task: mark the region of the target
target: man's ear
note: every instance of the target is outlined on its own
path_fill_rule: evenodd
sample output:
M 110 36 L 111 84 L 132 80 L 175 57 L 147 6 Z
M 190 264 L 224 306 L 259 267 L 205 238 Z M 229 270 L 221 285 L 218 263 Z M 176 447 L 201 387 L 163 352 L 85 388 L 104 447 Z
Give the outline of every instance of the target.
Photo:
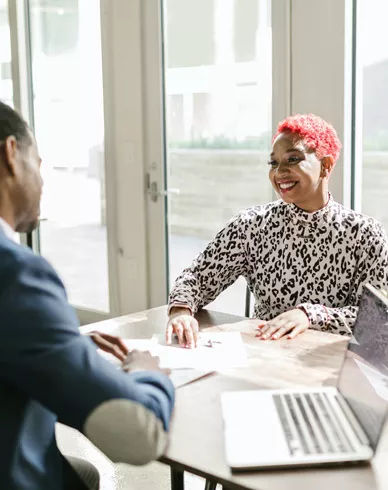
M 13 176 L 16 174 L 16 168 L 18 157 L 18 152 L 20 151 L 18 147 L 18 142 L 14 136 L 10 136 L 5 140 L 4 147 L 4 155 L 5 159 L 4 164 L 9 173 Z
M 321 176 L 322 178 L 329 177 L 332 170 L 334 166 L 334 160 L 332 156 L 326 156 L 321 159 Z

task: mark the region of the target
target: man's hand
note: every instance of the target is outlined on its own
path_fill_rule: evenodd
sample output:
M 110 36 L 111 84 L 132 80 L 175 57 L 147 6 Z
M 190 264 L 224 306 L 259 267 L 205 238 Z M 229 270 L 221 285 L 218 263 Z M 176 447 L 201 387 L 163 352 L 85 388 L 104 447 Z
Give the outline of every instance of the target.
M 127 372 L 144 371 L 157 371 L 168 375 L 172 372 L 168 369 L 160 369 L 160 361 L 158 357 L 153 357 L 149 351 L 145 352 L 136 350 L 132 350 L 128 355 L 125 361 L 124 361 L 122 369 Z
M 192 316 L 190 310 L 187 308 L 172 308 L 166 331 L 166 341 L 169 346 L 172 341 L 172 336 L 174 332 L 177 335 L 179 344 L 184 347 L 189 348 L 194 348 L 197 346 L 198 334 L 199 329 L 197 320 Z
M 93 341 L 100 349 L 113 355 L 121 361 L 125 360 L 129 352 L 128 348 L 126 346 L 120 337 L 115 336 L 100 332 L 94 331 L 86 335 L 89 335 Z
M 297 308 L 288 311 L 279 315 L 273 319 L 258 327 L 259 331 L 256 336 L 262 340 L 276 340 L 286 335 L 288 339 L 292 339 L 309 328 L 309 319 L 302 309 Z

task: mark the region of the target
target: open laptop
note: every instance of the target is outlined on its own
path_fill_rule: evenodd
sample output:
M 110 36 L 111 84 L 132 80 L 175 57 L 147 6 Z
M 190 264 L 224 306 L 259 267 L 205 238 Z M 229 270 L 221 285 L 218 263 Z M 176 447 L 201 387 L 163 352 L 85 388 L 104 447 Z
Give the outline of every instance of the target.
M 364 289 L 352 338 L 349 343 L 337 386 L 301 389 L 261 390 L 226 392 L 221 395 L 221 401 L 224 424 L 224 434 L 227 464 L 235 471 L 281 467 L 289 467 L 361 462 L 369 461 L 375 453 L 387 414 L 388 400 L 388 304 L 388 298 L 368 284 Z

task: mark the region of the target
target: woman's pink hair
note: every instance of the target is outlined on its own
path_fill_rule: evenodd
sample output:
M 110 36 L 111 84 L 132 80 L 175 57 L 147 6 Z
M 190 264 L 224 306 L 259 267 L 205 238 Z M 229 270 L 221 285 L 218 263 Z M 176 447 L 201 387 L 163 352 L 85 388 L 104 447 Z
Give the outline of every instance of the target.
M 342 145 L 333 126 L 314 114 L 297 114 L 288 117 L 279 123 L 276 133 L 273 138 L 273 142 L 279 134 L 287 130 L 299 134 L 308 148 L 315 151 L 316 155 L 320 159 L 326 156 L 331 156 L 336 164 Z

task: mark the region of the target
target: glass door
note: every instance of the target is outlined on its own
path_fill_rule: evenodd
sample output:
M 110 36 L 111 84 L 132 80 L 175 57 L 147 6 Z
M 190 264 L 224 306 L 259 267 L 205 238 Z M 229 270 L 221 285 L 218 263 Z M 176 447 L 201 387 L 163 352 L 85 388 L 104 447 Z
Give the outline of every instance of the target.
M 1 67 L 0 80 L 1 96 L 11 98 L 7 65 L 12 57 L 12 75 L 14 104 L 34 129 L 43 160 L 42 171 L 45 180 L 40 229 L 32 238 L 33 248 L 51 262 L 62 278 L 67 289 L 70 303 L 75 306 L 82 324 L 143 310 L 157 304 L 147 288 L 156 280 L 150 280 L 147 248 L 151 241 L 147 235 L 146 212 L 148 191 L 145 185 L 145 156 L 152 157 L 144 144 L 145 128 L 152 129 L 152 124 L 145 125 L 143 121 L 145 106 L 151 113 L 150 121 L 157 123 L 156 113 L 161 110 L 161 96 L 156 92 L 148 93 L 143 82 L 143 58 L 148 48 L 157 58 L 160 54 L 159 38 L 155 37 L 150 44 L 144 45 L 143 13 L 159 4 L 159 0 L 112 1 L 108 0 L 9 0 L 11 50 L 2 48 L 9 45 L 8 39 L 3 41 L 8 26 L 4 0 L 0 0 Z M 164 260 L 152 270 L 164 277 Z M 152 11 L 151 22 L 159 22 Z M 146 31 L 153 36 L 158 29 Z
M 244 208 L 270 201 L 272 197 L 267 164 L 271 142 L 272 126 L 272 49 L 271 0 L 165 0 L 163 4 L 164 30 L 164 92 L 166 125 L 165 138 L 166 157 L 165 170 L 168 204 L 166 213 L 168 253 L 168 288 L 171 288 L 177 276 L 231 218 Z M 209 308 L 244 315 L 246 282 L 242 278 L 216 299 Z
M 104 124 L 100 14 L 100 0 L 29 0 L 28 9 L 30 36 L 33 96 L 33 117 L 34 129 L 43 161 L 42 170 L 45 183 L 43 196 L 39 240 L 40 253 L 51 262 L 60 275 L 67 289 L 70 303 L 76 307 L 81 314 L 88 316 L 88 321 L 103 319 L 111 314 L 109 289 L 108 242 L 106 219 L 104 140 Z
M 12 80 L 11 57 L 10 31 L 9 27 L 8 4 L 8 0 L 0 0 L 0 47 L 1 45 L 0 54 L 0 100 L 9 105 L 13 105 L 13 91 Z
M 355 159 L 356 163 L 355 196 L 355 208 L 375 218 L 381 223 L 388 233 L 388 195 L 387 191 L 388 177 L 388 100 L 386 88 L 388 81 L 388 33 L 385 26 L 385 21 L 388 14 L 388 3 L 384 0 L 374 0 L 372 9 L 366 0 L 357 0 L 357 20 L 355 36 L 357 57 L 354 83 L 357 91 L 355 111 L 356 141 Z

